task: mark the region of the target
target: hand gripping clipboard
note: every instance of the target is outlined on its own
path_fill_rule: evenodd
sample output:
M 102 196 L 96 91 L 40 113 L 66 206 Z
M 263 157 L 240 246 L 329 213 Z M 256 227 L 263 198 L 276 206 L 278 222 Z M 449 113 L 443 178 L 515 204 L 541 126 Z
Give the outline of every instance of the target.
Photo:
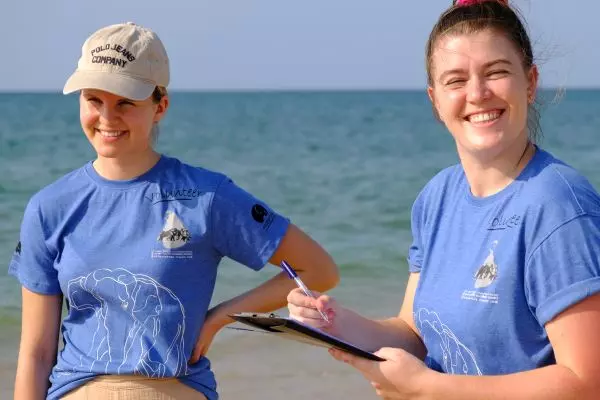
M 240 313 L 230 315 L 231 318 L 237 321 L 266 332 L 275 334 L 280 337 L 322 347 L 339 349 L 360 357 L 375 361 L 386 361 L 382 358 L 374 354 L 342 340 L 322 331 L 311 327 L 293 319 L 281 317 L 272 313 Z

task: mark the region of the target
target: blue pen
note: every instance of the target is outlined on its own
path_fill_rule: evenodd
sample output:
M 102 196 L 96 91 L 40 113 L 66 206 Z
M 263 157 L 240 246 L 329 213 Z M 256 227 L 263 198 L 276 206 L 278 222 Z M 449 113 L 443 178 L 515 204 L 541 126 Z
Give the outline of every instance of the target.
M 284 260 L 280 262 L 281 267 L 285 270 L 289 277 L 289 278 L 294 280 L 299 288 L 301 288 L 306 295 L 314 299 L 317 299 L 312 293 L 306 286 L 298 276 L 292 267 Z M 327 322 L 329 322 L 328 318 L 324 313 L 317 309 L 321 315 L 323 319 Z

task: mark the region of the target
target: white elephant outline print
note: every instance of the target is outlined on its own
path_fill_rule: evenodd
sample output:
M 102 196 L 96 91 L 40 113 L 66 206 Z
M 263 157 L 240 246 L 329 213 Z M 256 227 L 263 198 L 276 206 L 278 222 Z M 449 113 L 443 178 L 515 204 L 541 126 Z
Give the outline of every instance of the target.
M 109 367 L 116 368 L 118 374 L 126 364 L 137 373 L 151 377 L 163 377 L 186 374 L 188 370 L 184 349 L 185 311 L 180 301 L 172 291 L 147 275 L 133 273 L 123 268 L 116 269 L 98 269 L 85 276 L 76 277 L 68 282 L 67 296 L 70 308 L 82 312 L 93 312 L 93 317 L 98 321 L 89 347 L 86 354 L 93 361 L 89 367 L 91 373 L 98 364 L 104 364 L 103 370 L 108 373 Z M 83 355 L 79 361 L 83 368 Z M 114 364 L 118 359 L 122 360 L 119 365 Z

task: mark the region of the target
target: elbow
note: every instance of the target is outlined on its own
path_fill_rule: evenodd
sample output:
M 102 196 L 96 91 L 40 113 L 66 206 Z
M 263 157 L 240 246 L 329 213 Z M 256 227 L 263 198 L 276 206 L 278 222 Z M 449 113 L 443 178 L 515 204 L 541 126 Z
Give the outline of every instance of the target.
M 333 288 L 337 286 L 340 280 L 340 275 L 338 266 L 331 260 L 327 265 L 320 269 L 313 285 L 314 289 L 320 292 L 324 292 Z
M 329 290 L 332 289 L 337 286 L 340 280 L 339 274 L 335 273 L 337 274 L 332 274 L 323 279 L 320 286 L 321 287 L 317 286 L 317 288 L 320 292 L 324 292 Z
M 581 394 L 575 398 L 581 399 L 598 400 L 600 393 L 600 383 L 596 377 L 590 377 L 587 381 L 582 383 Z M 576 393 L 576 390 L 573 391 Z
M 599 398 L 600 390 L 600 381 L 598 380 L 597 373 L 578 373 L 574 368 L 565 367 L 571 376 L 563 382 L 572 396 L 568 398 L 587 400 L 596 400 Z
M 19 352 L 19 362 L 29 363 L 49 369 L 54 366 L 56 362 L 57 352 L 57 348 L 49 347 L 47 348 L 41 348 L 37 349 L 25 350 L 21 348 Z
M 333 262 L 333 266 L 328 283 L 330 285 L 327 290 L 331 289 L 335 287 L 339 284 L 341 278 L 340 275 L 338 266 L 334 263 Z

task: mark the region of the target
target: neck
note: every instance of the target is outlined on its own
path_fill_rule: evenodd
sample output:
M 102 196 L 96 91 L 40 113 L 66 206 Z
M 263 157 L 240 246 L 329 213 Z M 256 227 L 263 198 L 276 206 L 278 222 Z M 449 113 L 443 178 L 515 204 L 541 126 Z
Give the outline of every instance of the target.
M 535 146 L 528 140 L 524 141 L 520 141 L 504 152 L 484 161 L 470 154 L 463 154 L 459 151 L 460 159 L 472 193 L 475 197 L 486 197 L 498 193 L 512 183 L 523 170 L 535 153 Z
M 153 150 L 140 156 L 133 155 L 129 155 L 126 157 L 116 157 L 112 158 L 99 156 L 93 163 L 93 166 L 97 173 L 104 178 L 110 180 L 127 180 L 135 178 L 143 174 L 152 168 L 157 163 L 160 158 L 159 154 Z

